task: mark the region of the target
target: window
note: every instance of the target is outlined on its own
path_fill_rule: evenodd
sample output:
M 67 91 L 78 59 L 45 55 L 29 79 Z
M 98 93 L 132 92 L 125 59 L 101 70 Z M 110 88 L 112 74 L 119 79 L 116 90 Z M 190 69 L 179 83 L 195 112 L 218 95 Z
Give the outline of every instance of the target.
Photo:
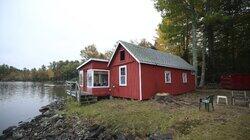
M 120 58 L 121 62 L 123 60 L 125 60 L 125 52 L 126 51 L 122 50 L 120 52 Z
M 79 84 L 82 85 L 83 85 L 84 81 L 83 76 L 83 71 L 79 71 Z
M 83 74 L 83 78 L 84 76 L 83 81 L 84 84 L 82 85 L 87 86 L 87 74 L 86 70 Z
M 122 86 L 126 86 L 127 84 L 127 67 L 125 66 L 120 66 L 119 69 L 119 85 Z
M 89 87 L 93 86 L 92 81 L 93 77 L 92 79 L 92 73 L 94 73 L 90 70 L 88 70 L 87 73 L 87 86 Z
M 182 73 L 182 79 L 183 83 L 187 83 L 187 73 Z
M 87 86 L 93 88 L 104 87 L 108 87 L 109 85 L 109 71 L 107 70 L 101 70 L 91 69 L 87 71 Z
M 99 87 L 108 86 L 108 71 L 94 71 L 94 87 L 98 87 L 97 86 Z
M 195 75 L 195 71 L 191 71 L 191 75 Z
M 165 83 L 171 83 L 171 71 L 165 71 Z

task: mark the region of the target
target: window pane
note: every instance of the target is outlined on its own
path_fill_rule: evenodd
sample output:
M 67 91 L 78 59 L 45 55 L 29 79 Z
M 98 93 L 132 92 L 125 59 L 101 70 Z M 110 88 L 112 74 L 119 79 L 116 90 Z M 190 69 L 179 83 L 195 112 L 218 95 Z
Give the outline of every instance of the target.
M 125 75 L 125 68 L 122 68 L 120 69 L 121 75 Z
M 123 50 L 124 51 L 120 51 L 120 60 L 125 60 L 125 51 Z
M 125 76 L 121 76 L 120 79 L 120 84 L 125 84 Z
M 171 83 L 171 72 L 169 71 L 165 71 L 165 83 Z
M 183 83 L 187 83 L 187 73 L 182 73 L 182 75 Z
M 124 66 L 120 66 L 119 69 L 119 85 L 122 86 L 126 86 L 127 82 L 127 69 L 126 65 Z
M 169 73 L 166 73 L 166 81 L 169 81 L 170 80 Z
M 79 71 L 79 84 L 83 84 L 83 71 Z
M 87 86 L 92 86 L 92 73 L 93 72 L 89 71 L 87 73 Z
M 82 77 L 81 78 L 83 86 L 84 84 L 84 72 L 82 72 Z
M 94 86 L 108 86 L 108 72 L 106 71 L 94 71 Z
M 82 74 L 80 72 L 79 77 L 79 84 L 82 84 Z

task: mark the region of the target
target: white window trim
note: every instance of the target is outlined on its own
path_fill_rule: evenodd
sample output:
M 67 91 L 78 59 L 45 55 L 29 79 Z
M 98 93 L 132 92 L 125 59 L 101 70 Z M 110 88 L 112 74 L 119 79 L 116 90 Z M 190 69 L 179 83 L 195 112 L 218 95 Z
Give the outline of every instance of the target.
M 182 75 L 182 81 L 183 83 L 187 83 L 188 79 L 188 76 L 186 72 L 183 72 Z M 184 75 L 186 75 L 186 80 L 184 82 Z
M 119 66 L 119 86 L 127 86 L 127 66 L 125 65 L 121 66 Z M 125 68 L 125 82 L 123 85 L 121 82 L 121 69 L 124 68 Z
M 172 81 L 171 71 L 165 71 L 164 73 L 164 77 L 165 83 L 171 83 Z M 166 76 L 167 72 L 170 76 L 170 80 L 168 81 L 166 81 Z
M 88 75 L 87 78 L 87 88 L 109 88 L 110 80 L 110 71 L 109 70 L 99 69 L 89 69 L 88 68 L 87 73 L 90 72 L 91 72 L 92 80 L 91 86 L 88 86 Z M 94 86 L 94 72 L 97 71 L 104 71 L 108 72 L 108 85 L 106 86 Z

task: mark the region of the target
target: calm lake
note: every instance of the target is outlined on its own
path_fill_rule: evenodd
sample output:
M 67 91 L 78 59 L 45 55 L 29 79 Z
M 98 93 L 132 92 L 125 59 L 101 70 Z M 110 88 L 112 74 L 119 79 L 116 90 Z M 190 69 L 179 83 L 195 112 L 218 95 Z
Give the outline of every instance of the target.
M 2 131 L 10 126 L 17 125 L 21 121 L 29 121 L 35 116 L 40 114 L 39 109 L 43 106 L 48 104 L 58 99 L 58 98 L 62 98 L 66 96 L 65 90 L 63 86 L 47 86 L 42 83 L 36 82 L 0 82 L 0 136 L 2 133 Z

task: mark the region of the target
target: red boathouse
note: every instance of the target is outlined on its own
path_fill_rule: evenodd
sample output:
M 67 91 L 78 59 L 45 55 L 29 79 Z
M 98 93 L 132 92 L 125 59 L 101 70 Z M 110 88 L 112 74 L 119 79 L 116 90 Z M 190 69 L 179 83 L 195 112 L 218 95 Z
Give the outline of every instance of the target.
M 225 89 L 236 90 L 250 90 L 250 74 L 243 74 L 237 73 L 239 74 L 226 74 L 221 76 L 220 79 L 220 86 Z
M 105 60 L 95 59 L 91 59 L 78 67 L 80 77 L 80 81 L 83 90 L 98 96 L 110 95 L 116 97 L 121 97 L 142 100 L 149 99 L 153 97 L 156 93 L 165 92 L 175 95 L 195 90 L 195 76 L 193 67 L 181 58 L 177 56 L 167 53 L 160 52 L 156 50 L 150 48 L 140 47 L 140 46 L 122 41 L 118 42 L 116 49 L 109 61 Z

